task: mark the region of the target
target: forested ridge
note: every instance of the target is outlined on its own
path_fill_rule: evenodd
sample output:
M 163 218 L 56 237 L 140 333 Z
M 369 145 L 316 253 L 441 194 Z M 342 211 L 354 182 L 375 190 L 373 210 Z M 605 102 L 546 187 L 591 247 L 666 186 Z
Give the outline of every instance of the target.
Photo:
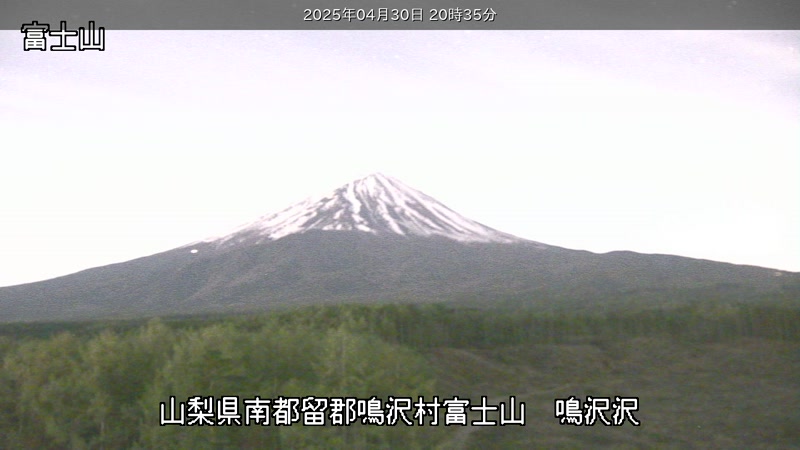
M 669 343 L 670 348 L 697 352 L 701 349 L 738 348 L 741 342 L 792 349 L 800 342 L 800 309 L 787 306 L 703 304 L 666 309 L 585 314 L 528 310 L 507 311 L 464 308 L 438 304 L 416 305 L 319 305 L 269 314 L 196 318 L 162 318 L 145 321 L 111 322 L 11 324 L 0 326 L 0 447 L 56 449 L 145 448 L 430 448 L 450 446 L 459 427 L 351 425 L 347 427 L 275 426 L 159 426 L 159 406 L 173 395 L 181 402 L 192 396 L 237 396 L 241 399 L 315 396 L 364 398 L 469 396 L 523 394 L 522 390 L 550 384 L 581 396 L 576 379 L 591 379 L 593 369 L 567 371 L 556 364 L 542 364 L 545 354 L 573 352 L 579 361 L 595 358 L 596 349 L 634 367 L 648 367 L 631 343 Z M 473 441 L 491 437 L 494 443 L 505 447 L 547 445 L 539 434 L 531 432 L 546 415 L 533 409 L 527 427 L 502 427 L 475 434 Z M 800 437 L 791 431 L 799 422 L 791 414 L 769 437 L 779 444 Z M 589 386 L 600 390 L 616 371 L 593 373 L 599 381 Z M 797 396 L 797 384 L 786 379 L 787 392 Z M 541 403 L 551 405 L 556 393 L 547 393 Z M 529 410 L 536 400 L 531 392 Z M 682 356 L 672 358 L 679 366 Z

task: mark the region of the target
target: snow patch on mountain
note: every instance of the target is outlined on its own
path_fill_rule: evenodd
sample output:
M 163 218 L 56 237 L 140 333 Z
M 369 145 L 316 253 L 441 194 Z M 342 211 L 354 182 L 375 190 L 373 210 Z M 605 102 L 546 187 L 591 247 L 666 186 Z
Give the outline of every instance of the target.
M 439 236 L 462 242 L 503 243 L 530 242 L 520 238 L 495 230 L 460 215 L 431 197 L 406 185 L 394 178 L 378 173 L 349 183 L 322 197 L 306 199 L 279 212 L 267 215 L 240 227 L 227 236 L 206 239 L 204 242 L 221 244 L 244 242 L 258 243 L 267 240 L 276 240 L 289 235 L 314 230 L 353 230 L 376 234 L 391 233 L 408 236 Z

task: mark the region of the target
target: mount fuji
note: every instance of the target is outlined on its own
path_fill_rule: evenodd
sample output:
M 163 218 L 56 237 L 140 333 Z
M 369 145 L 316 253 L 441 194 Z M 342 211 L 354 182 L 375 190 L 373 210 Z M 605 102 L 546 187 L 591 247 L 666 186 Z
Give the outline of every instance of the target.
M 591 253 L 543 244 L 498 231 L 462 216 L 431 197 L 383 174 L 373 174 L 246 224 L 225 235 L 207 238 L 164 252 L 40 282 L 0 288 L 0 321 L 41 321 L 141 317 L 161 315 L 255 311 L 295 305 L 340 302 L 447 302 L 478 307 L 536 307 L 550 309 L 566 308 L 588 310 L 672 305 L 715 296 L 738 302 L 799 297 L 800 274 L 668 255 L 647 255 L 631 252 Z
M 219 238 L 212 238 L 206 241 L 223 245 L 234 244 L 258 244 L 270 240 L 276 240 L 291 234 L 302 233 L 312 230 L 333 231 L 360 231 L 378 235 L 389 233 L 406 236 L 418 236 L 423 237 L 440 236 L 461 242 L 502 243 L 524 242 L 523 239 L 495 230 L 460 215 L 431 197 L 406 185 L 394 178 L 378 173 L 349 183 L 324 196 L 305 200 L 277 213 L 264 216 L 253 222 L 242 226 L 232 234 Z

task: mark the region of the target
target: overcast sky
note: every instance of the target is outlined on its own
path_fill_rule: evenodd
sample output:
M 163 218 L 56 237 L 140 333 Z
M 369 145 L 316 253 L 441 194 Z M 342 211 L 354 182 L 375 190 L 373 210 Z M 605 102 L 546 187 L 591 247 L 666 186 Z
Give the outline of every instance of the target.
M 21 32 L 0 31 L 0 193 L 0 286 L 40 280 L 163 251 L 213 235 L 224 234 L 240 224 L 373 172 L 385 172 L 428 194 L 466 216 L 499 230 L 553 245 L 597 252 L 620 250 L 669 254 L 800 271 L 800 32 L 661 31 L 635 32 L 388 32 L 240 32 L 108 31 L 105 52 L 23 52 Z

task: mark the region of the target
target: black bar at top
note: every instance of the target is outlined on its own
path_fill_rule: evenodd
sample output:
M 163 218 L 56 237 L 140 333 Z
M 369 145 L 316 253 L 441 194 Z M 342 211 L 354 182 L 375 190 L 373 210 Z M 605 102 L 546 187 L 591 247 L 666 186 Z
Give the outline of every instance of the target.
M 350 0 L 0 0 L 0 29 L 20 30 L 21 25 L 35 21 L 57 25 L 64 20 L 71 29 L 86 25 L 90 21 L 109 30 L 373 30 L 381 29 L 408 30 L 456 29 L 467 30 L 535 30 L 539 29 L 560 30 L 566 29 L 587 30 L 743 29 L 800 30 L 800 0 L 462 0 L 380 0 L 376 1 Z M 392 16 L 396 9 L 398 20 L 385 21 L 348 19 L 334 20 L 338 8 L 340 18 L 346 7 L 360 15 L 386 8 Z M 455 10 L 495 11 L 494 21 L 478 20 L 430 20 L 433 14 L 448 18 L 450 9 Z M 413 9 L 422 9 L 423 21 L 400 20 Z M 306 10 L 320 10 L 319 18 L 327 12 L 329 20 L 304 20 L 308 14 Z

